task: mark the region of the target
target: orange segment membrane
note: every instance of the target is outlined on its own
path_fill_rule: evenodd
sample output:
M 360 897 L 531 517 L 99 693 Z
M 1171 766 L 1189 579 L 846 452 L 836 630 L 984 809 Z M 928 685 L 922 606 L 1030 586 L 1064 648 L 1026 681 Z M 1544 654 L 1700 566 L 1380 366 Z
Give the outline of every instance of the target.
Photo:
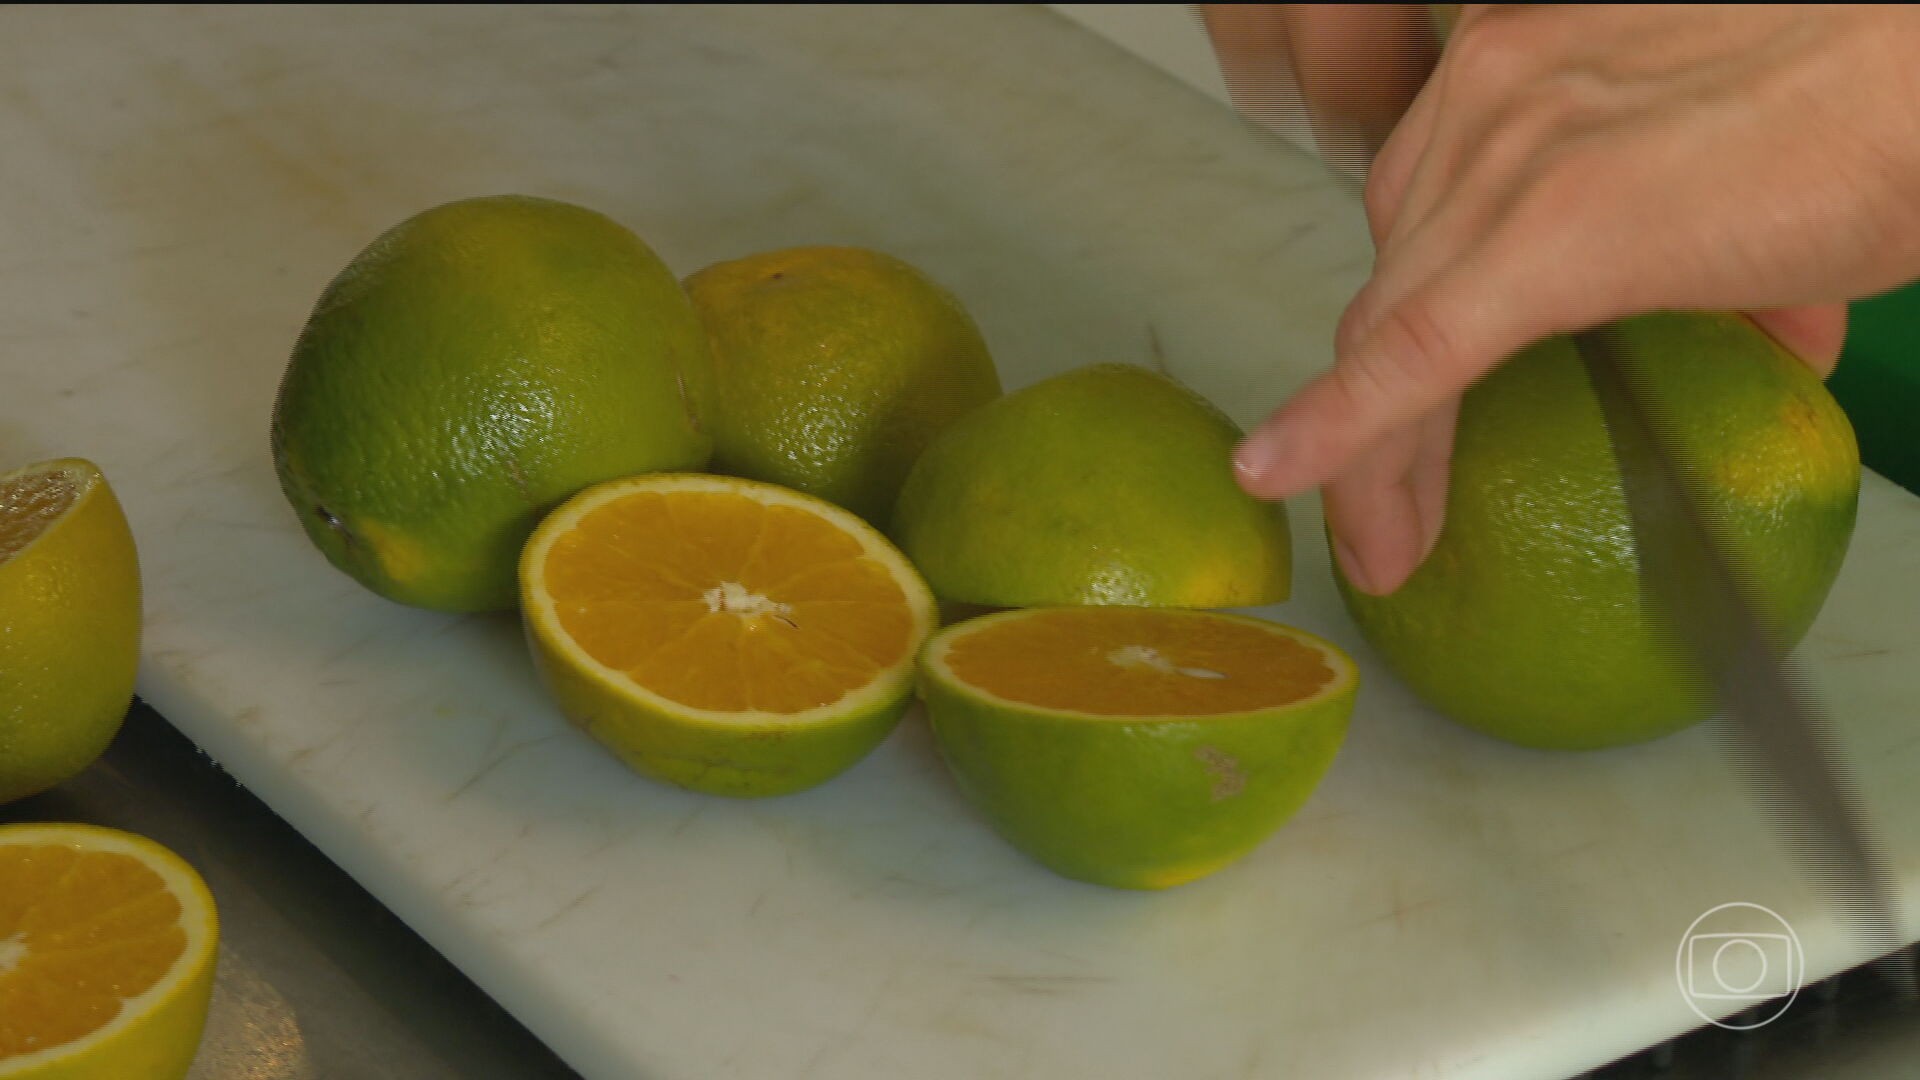
M 656 693 L 688 707 L 718 711 L 798 712 L 832 703 L 907 658 L 914 624 L 906 596 L 884 565 L 868 558 L 859 542 L 829 521 L 798 508 L 765 504 L 745 495 L 720 492 L 641 492 L 618 499 L 585 514 L 546 554 L 545 581 L 561 626 L 587 655 Z
M 158 874 L 131 856 L 105 852 L 82 852 L 52 844 L 0 847 L 0 1061 L 77 1040 L 102 1028 L 119 1014 L 124 1002 L 152 988 L 180 958 L 188 945 L 180 905 Z
M 64 470 L 44 473 L 23 475 L 0 481 L 0 563 L 4 563 L 36 538 L 76 501 L 81 491 Z
M 1166 611 L 1097 607 L 1077 610 L 1045 611 L 995 624 L 952 638 L 945 660 L 960 681 L 1011 701 L 1039 707 L 1118 716 L 1200 716 L 1271 708 L 1308 698 L 1336 677 L 1319 650 L 1277 633 L 1234 621 Z

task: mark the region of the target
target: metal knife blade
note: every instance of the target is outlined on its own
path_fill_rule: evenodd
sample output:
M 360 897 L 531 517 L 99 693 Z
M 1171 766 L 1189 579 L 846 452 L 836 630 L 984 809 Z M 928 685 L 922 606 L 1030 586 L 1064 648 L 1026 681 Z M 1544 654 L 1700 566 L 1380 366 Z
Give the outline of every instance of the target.
M 1798 863 L 1876 957 L 1903 947 L 1895 909 L 1895 891 L 1881 849 L 1867 826 L 1850 775 L 1835 748 L 1833 736 L 1810 681 L 1795 669 L 1777 636 L 1766 629 L 1751 578 L 1740 568 L 1676 436 L 1640 365 L 1610 327 L 1573 336 L 1599 401 L 1620 469 L 1639 556 L 1643 608 L 1682 666 L 1722 708 L 1713 722 L 1733 760 Z
M 1811 684 L 1792 667 L 1787 652 L 1763 627 L 1748 579 L 1739 573 L 1680 447 L 1631 354 L 1605 328 L 1573 336 L 1599 400 L 1621 472 L 1641 565 L 1643 606 L 1681 664 L 1721 707 L 1711 725 L 1793 856 L 1876 957 L 1902 948 L 1893 886 L 1882 851 L 1869 829 Z M 1291 80 L 1278 78 L 1273 85 L 1252 85 L 1225 63 L 1220 70 L 1237 97 L 1291 101 Z M 1920 993 L 1912 966 L 1895 966 L 1889 973 L 1908 996 Z M 1362 148 L 1336 156 L 1358 160 L 1363 177 L 1372 156 Z

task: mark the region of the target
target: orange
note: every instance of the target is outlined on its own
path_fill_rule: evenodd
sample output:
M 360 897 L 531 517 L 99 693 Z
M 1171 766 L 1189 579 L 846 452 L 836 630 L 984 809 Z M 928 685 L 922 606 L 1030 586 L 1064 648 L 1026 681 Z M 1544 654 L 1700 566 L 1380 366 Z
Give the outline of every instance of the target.
M 1616 460 L 1592 386 L 1570 339 L 1555 336 L 1522 352 L 1466 393 L 1459 413 L 1446 521 L 1433 555 L 1396 593 L 1382 598 L 1359 593 L 1334 571 L 1345 604 L 1368 641 L 1401 680 L 1433 708 L 1466 726 L 1510 742 L 1542 749 L 1598 749 L 1658 739 L 1706 719 L 1714 705 L 1675 663 L 1665 632 L 1644 613 L 1633 529 Z M 1700 475 L 1701 487 L 1779 643 L 1794 646 L 1812 626 L 1842 566 L 1854 529 L 1861 476 L 1857 444 L 1847 417 L 1813 371 L 1740 315 L 1688 313 L 1629 318 L 1617 328 L 1644 368 L 1652 391 Z
M 1009 843 L 1063 876 L 1119 888 L 1163 889 L 1205 877 L 1249 854 L 1303 805 L 1329 768 L 1346 732 L 1359 678 L 1353 663 L 1339 648 L 1302 631 L 1245 616 L 1185 610 L 1092 606 L 1000 612 L 943 629 L 927 643 L 920 687 L 941 753 L 967 797 Z
M 377 238 L 326 286 L 294 346 L 275 400 L 270 441 L 282 491 L 311 541 L 333 565 L 375 593 L 398 603 L 447 612 L 509 611 L 515 606 L 517 559 L 535 525 L 558 504 L 591 484 L 647 471 L 704 468 L 712 451 L 702 412 L 709 393 L 711 350 L 698 317 L 670 269 L 626 226 L 587 208 L 546 199 L 503 196 L 459 200 L 410 217 Z
M 0 804 L 34 794 L 71 778 L 96 760 L 116 735 L 132 701 L 139 661 L 142 614 L 140 573 L 134 539 L 115 494 L 96 466 L 82 459 L 62 459 L 0 475 Z
M 214 902 L 199 875 L 174 853 L 142 837 L 86 825 L 0 825 L 0 1078 L 7 1080 L 177 1080 L 187 1073 L 202 1037 L 215 969 L 219 931 Z
M 688 278 L 684 284 L 714 343 L 713 471 L 771 482 L 830 500 L 883 527 L 907 473 L 931 439 L 961 415 L 1001 394 L 1000 381 L 982 334 L 957 298 L 917 268 L 883 253 L 852 247 L 805 247 L 767 252 L 714 265 Z
M 1234 481 L 1230 455 L 1242 434 L 1234 422 L 1207 400 L 1171 378 L 1130 364 L 1096 364 L 1053 376 L 973 409 L 937 435 L 907 475 L 889 530 L 944 602 L 997 608 L 1064 605 L 1119 605 L 1207 609 L 1256 607 L 1285 601 L 1291 593 L 1291 532 L 1285 507 L 1248 496 Z
M 657 473 L 594 486 L 564 505 L 537 528 L 521 563 L 523 608 L 529 639 L 543 678 L 566 715 L 641 774 L 699 791 L 734 796 L 771 796 L 813 787 L 854 765 L 892 730 L 911 699 L 915 653 L 935 623 L 935 601 L 914 568 L 880 533 L 851 512 L 817 498 L 765 483 L 737 478 Z

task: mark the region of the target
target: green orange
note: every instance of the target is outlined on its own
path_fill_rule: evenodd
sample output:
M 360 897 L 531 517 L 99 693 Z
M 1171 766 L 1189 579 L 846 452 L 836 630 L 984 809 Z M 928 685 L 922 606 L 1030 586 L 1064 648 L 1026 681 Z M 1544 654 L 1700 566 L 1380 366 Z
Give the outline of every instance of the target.
M 905 475 L 930 440 L 959 416 L 999 395 L 1001 388 L 988 348 L 972 318 L 954 295 L 920 270 L 884 253 L 853 247 L 815 246 L 767 252 L 713 265 L 688 278 L 686 288 L 713 339 L 715 356 L 714 469 L 823 497 L 883 526 Z
M 1468 392 L 1458 422 L 1446 524 L 1434 553 L 1402 588 L 1386 598 L 1361 594 L 1339 576 L 1340 594 L 1365 637 L 1405 683 L 1433 707 L 1467 726 L 1522 745 L 1556 749 L 1600 748 L 1655 739 L 1706 719 L 1712 707 L 1641 609 L 1638 559 L 1617 465 L 1592 387 L 1569 339 L 1553 338 L 1523 352 Z M 1818 614 L 1845 558 L 1855 521 L 1861 472 L 1857 446 L 1847 418 L 1813 371 L 1742 316 L 1688 313 L 1642 317 L 1619 324 L 1701 476 L 1704 489 L 1779 641 L 1789 646 L 1801 640 Z
M 710 352 L 704 330 L 674 275 L 635 234 L 598 212 L 552 200 L 505 196 L 453 202 L 406 219 L 365 248 L 325 289 L 298 340 L 279 391 L 271 429 L 281 486 L 310 539 L 334 565 L 383 597 L 449 613 L 512 609 L 516 600 L 515 568 L 521 547 L 543 515 L 586 485 L 655 470 L 703 467 L 712 444 L 701 424 L 710 394 Z
M 1164 890 L 1214 873 L 1251 853 L 1304 804 L 1324 776 L 1343 741 L 1358 682 L 1355 667 L 1337 647 L 1301 631 L 1244 616 L 1172 609 L 1091 606 L 1001 612 L 945 628 L 930 638 L 922 658 L 920 688 L 938 747 L 964 793 L 1005 840 L 1062 876 L 1118 888 Z
M 1232 478 L 1231 454 L 1242 432 L 1212 404 L 1172 379 L 1141 367 L 1107 363 L 1069 371 L 997 399 L 959 419 L 928 446 L 902 489 L 890 532 L 944 602 L 1001 607 L 1090 604 L 1216 608 L 1254 607 L 1286 600 L 1291 585 L 1291 538 L 1285 509 L 1247 496 Z

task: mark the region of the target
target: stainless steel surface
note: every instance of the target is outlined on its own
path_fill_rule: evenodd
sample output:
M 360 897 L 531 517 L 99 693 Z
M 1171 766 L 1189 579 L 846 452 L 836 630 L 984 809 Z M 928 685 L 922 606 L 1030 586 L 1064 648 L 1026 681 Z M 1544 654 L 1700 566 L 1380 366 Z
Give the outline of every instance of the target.
M 114 745 L 95 766 L 50 793 L 0 808 L 0 821 L 77 821 L 124 829 L 161 842 L 191 862 L 207 880 L 223 923 L 219 966 L 207 1032 L 189 1080 L 573 1080 L 578 1076 L 460 973 L 155 713 L 137 703 Z
M 1575 336 L 1615 449 L 1639 556 L 1644 611 L 1657 621 L 1675 657 L 1722 706 L 1715 722 L 1737 765 L 1797 860 L 1876 956 L 1903 946 L 1891 877 L 1809 680 L 1792 668 L 1786 649 L 1764 627 L 1755 584 L 1742 572 L 1697 483 L 1697 475 L 1637 360 L 1608 327 Z

